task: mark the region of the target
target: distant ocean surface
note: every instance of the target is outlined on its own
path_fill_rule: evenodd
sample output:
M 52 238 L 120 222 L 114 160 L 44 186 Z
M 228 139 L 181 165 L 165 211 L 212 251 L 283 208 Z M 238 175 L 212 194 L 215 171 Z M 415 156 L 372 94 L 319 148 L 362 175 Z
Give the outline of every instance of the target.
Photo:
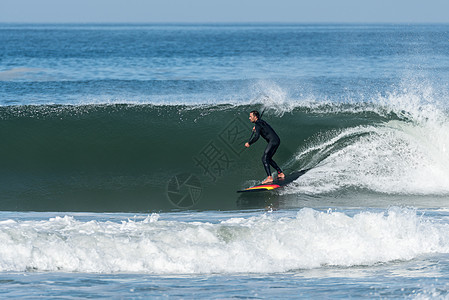
M 271 24 L 0 24 L 0 297 L 17 298 L 296 298 L 449 298 L 449 25 Z M 262 139 L 247 150 L 242 146 L 252 133 L 248 113 L 255 109 L 264 112 L 263 118 L 275 128 L 282 142 L 274 158 L 287 173 L 311 169 L 292 184 L 276 192 L 241 194 L 235 192 L 263 180 L 265 174 L 260 159 L 266 143 Z

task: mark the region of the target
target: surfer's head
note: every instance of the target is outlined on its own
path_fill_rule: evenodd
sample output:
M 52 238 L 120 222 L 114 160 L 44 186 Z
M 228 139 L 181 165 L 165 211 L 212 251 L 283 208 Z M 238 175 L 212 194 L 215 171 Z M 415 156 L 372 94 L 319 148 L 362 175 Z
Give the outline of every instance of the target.
M 254 110 L 255 111 L 251 111 L 249 115 L 249 119 L 252 123 L 256 122 L 259 118 L 260 116 L 258 111 Z

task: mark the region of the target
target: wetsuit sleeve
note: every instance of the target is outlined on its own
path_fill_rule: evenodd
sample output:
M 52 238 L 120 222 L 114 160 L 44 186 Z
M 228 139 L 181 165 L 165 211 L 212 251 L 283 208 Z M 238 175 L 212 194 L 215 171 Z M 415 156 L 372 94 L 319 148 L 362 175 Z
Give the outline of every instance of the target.
M 259 139 L 260 135 L 260 130 L 261 128 L 259 124 L 255 124 L 255 132 L 251 139 L 250 139 L 248 143 L 251 145 L 257 141 Z

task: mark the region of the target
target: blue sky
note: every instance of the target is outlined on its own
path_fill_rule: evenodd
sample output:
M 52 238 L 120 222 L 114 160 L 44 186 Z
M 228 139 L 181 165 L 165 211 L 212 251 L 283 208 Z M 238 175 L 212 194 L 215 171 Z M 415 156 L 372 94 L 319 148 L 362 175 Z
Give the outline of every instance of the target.
M 83 23 L 90 22 L 150 22 L 290 22 L 301 23 L 310 22 L 355 22 L 370 23 L 374 22 L 391 23 L 449 23 L 449 0 L 301 0 L 172 0 L 0 0 L 0 22 L 45 22 L 52 23 L 79 22 Z

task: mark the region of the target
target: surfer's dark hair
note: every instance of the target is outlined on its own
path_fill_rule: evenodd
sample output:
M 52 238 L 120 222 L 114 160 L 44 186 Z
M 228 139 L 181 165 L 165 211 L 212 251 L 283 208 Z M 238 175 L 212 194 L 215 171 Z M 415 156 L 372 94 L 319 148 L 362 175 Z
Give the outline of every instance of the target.
M 256 110 L 254 110 L 249 113 L 252 113 L 255 117 L 256 115 L 257 119 L 260 119 L 260 115 L 258 111 Z

